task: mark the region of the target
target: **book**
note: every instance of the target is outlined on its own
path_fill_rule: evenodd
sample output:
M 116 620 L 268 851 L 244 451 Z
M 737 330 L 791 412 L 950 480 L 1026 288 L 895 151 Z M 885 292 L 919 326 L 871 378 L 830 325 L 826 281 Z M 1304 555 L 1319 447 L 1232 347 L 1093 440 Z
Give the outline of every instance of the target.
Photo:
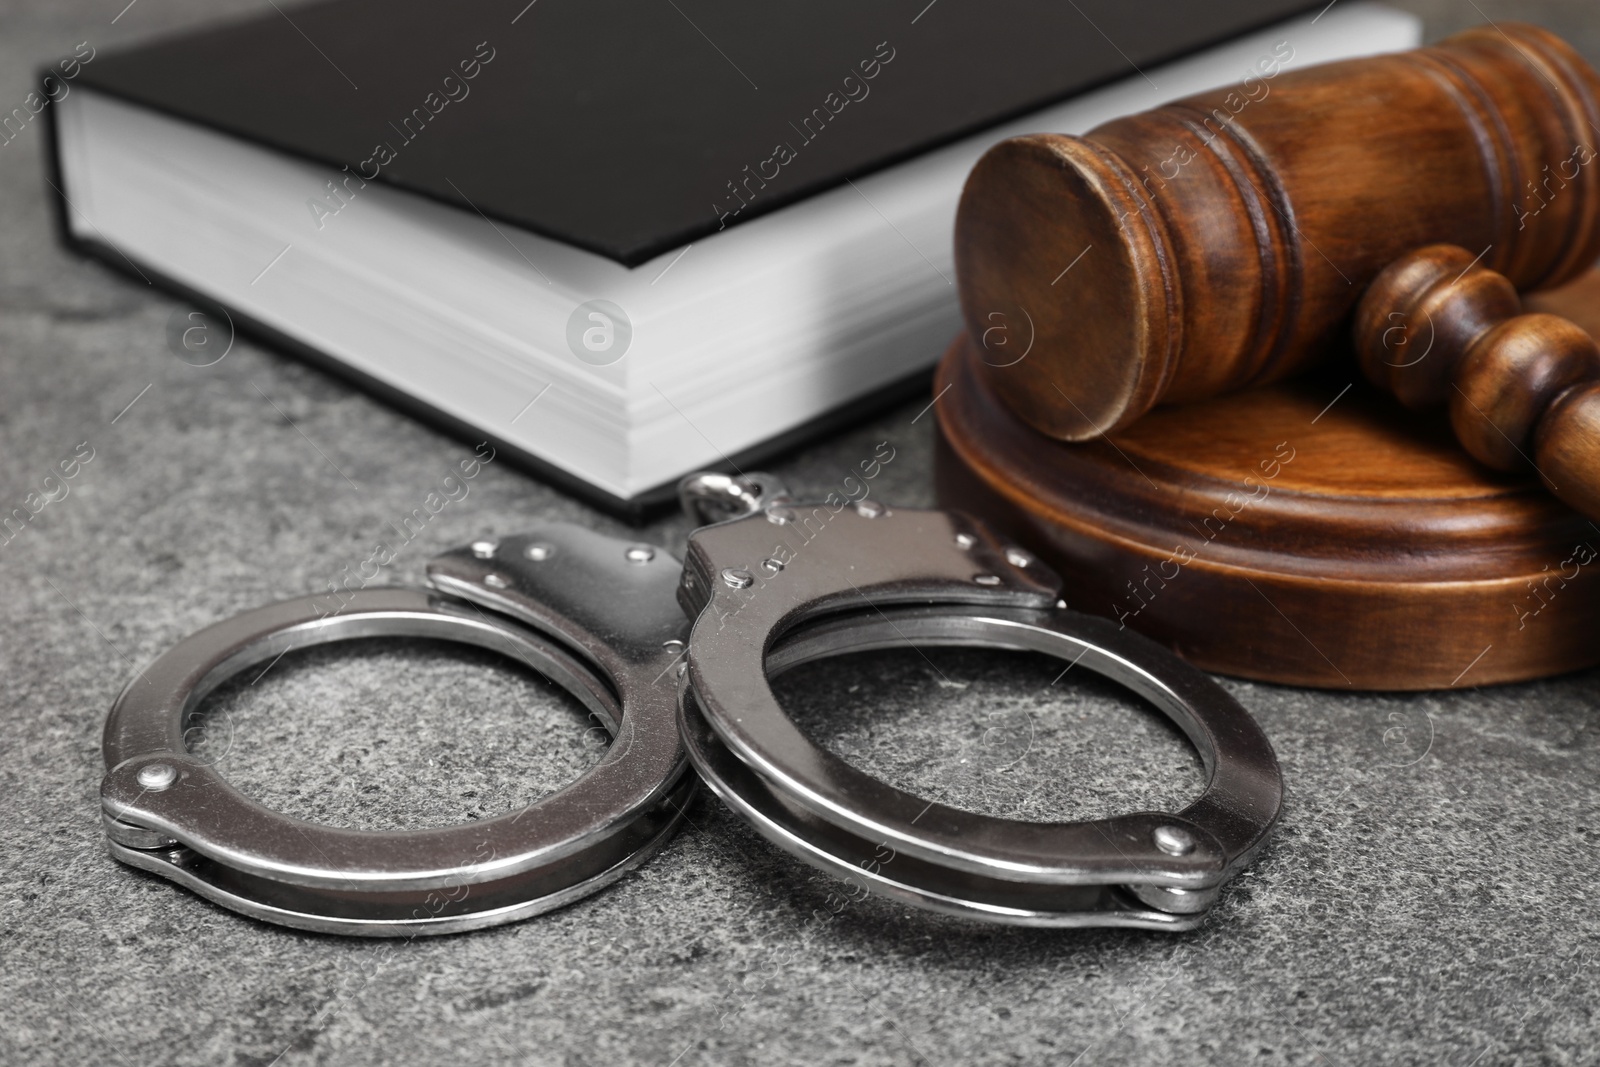
M 1358 0 L 1308 10 L 1303 0 L 1144 1 L 942 3 L 746 5 L 720 0 L 635 5 L 603 0 L 467 0 L 442 9 L 416 1 L 332 0 L 82 59 L 44 75 L 60 233 L 73 247 L 227 316 L 233 325 L 352 378 L 368 389 L 613 511 L 633 515 L 670 498 L 679 476 L 701 468 L 740 469 L 918 387 L 960 323 L 949 244 L 963 176 L 988 144 L 1019 132 L 1081 132 L 1106 119 L 1210 87 L 1346 56 L 1414 46 L 1420 29 L 1413 17 Z

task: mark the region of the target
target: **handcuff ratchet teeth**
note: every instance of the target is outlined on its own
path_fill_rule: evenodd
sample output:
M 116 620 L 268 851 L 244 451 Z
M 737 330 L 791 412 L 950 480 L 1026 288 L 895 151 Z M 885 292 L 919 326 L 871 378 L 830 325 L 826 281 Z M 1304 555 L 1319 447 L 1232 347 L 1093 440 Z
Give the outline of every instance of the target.
M 782 848 L 862 887 L 925 908 L 997 922 L 1041 926 L 1125 926 L 1175 930 L 1197 926 L 1222 886 L 1264 844 L 1282 804 L 1282 778 L 1266 736 L 1222 688 L 1169 652 L 1104 620 L 1067 611 L 1054 573 L 961 513 L 887 508 L 876 502 L 797 504 L 772 475 L 693 475 L 680 485 L 680 500 L 698 523 L 682 566 L 665 550 L 562 524 L 454 549 L 428 563 L 429 589 L 361 589 L 330 610 L 326 597 L 302 597 L 250 611 L 180 641 L 126 686 L 107 717 L 102 814 L 112 856 L 255 918 L 319 932 L 379 936 L 451 933 L 522 919 L 570 903 L 620 878 L 668 841 L 702 777 L 726 803 Z M 334 828 L 289 817 L 246 798 L 185 745 L 184 726 L 207 696 L 229 678 L 295 650 L 358 637 L 432 637 L 496 650 L 558 683 L 604 723 L 614 739 L 601 760 L 574 783 L 522 809 L 453 827 L 387 832 Z M 1201 797 L 1178 814 L 1146 812 L 1087 822 L 1029 823 L 971 813 L 901 791 L 854 768 L 806 738 L 779 706 L 768 679 L 801 664 L 846 653 L 910 645 L 1033 650 L 1060 657 L 1126 685 L 1173 719 L 1198 748 L 1210 779 Z

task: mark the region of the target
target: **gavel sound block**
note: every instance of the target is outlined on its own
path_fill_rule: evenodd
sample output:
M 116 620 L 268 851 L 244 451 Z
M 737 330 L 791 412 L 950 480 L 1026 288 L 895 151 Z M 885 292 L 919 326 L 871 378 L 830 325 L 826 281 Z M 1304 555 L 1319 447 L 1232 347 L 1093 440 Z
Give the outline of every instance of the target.
M 992 387 L 982 348 L 963 335 L 946 355 L 938 374 L 936 478 L 941 505 L 980 515 L 1061 572 L 1071 607 L 1106 616 L 1157 639 L 1207 670 L 1295 685 L 1405 690 L 1472 686 L 1532 678 L 1600 664 L 1600 530 L 1541 488 L 1532 474 L 1494 472 L 1473 461 L 1454 440 L 1444 411 L 1412 413 L 1363 381 L 1352 366 L 1224 398 L 1159 409 L 1126 429 L 1085 444 L 1050 440 L 1015 416 Z
M 1086 440 L 1127 427 L 1161 401 L 1191 401 L 1281 379 L 1319 360 L 1344 339 L 1351 313 L 1372 279 L 1397 260 L 1428 244 L 1458 245 L 1521 291 L 1559 285 L 1600 257 L 1600 78 L 1561 40 L 1535 27 L 1504 24 L 1460 33 L 1435 47 L 1266 76 L 1105 124 L 1082 138 L 1044 135 L 1002 141 L 978 162 L 967 182 L 956 221 L 956 255 L 962 305 L 988 387 L 1026 423 L 1057 440 Z

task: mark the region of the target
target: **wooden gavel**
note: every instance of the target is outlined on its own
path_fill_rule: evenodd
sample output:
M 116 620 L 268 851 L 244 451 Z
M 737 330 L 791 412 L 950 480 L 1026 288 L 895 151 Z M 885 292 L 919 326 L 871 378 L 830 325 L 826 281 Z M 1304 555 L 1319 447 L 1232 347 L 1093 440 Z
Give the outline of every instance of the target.
M 1531 465 L 1555 495 L 1586 515 L 1600 519 L 1600 347 L 1588 333 L 1564 317 L 1548 314 L 1523 314 L 1516 289 L 1504 275 L 1482 266 L 1472 254 L 1455 245 L 1426 246 L 1394 263 L 1377 276 L 1358 305 L 1355 323 L 1356 352 L 1366 377 L 1414 409 L 1447 405 L 1455 436 L 1472 456 L 1490 467 L 1508 471 Z
M 1558 496 L 1600 518 L 1600 351 L 1579 327 L 1551 315 L 1522 316 L 1517 292 L 1559 285 L 1593 265 L 1600 247 L 1600 77 L 1562 40 L 1534 26 L 1503 24 L 1460 33 L 1437 46 L 1261 77 L 1102 125 L 1082 138 L 1043 134 L 1007 140 L 987 151 L 968 178 L 956 221 L 956 255 L 964 313 L 992 389 L 1023 420 L 1058 440 L 1086 440 L 1124 427 L 1159 403 L 1195 400 L 1286 377 L 1339 348 L 1355 315 L 1358 351 L 1367 376 L 1413 406 L 1449 403 L 1455 432 L 1474 457 L 1501 469 L 1532 463 Z

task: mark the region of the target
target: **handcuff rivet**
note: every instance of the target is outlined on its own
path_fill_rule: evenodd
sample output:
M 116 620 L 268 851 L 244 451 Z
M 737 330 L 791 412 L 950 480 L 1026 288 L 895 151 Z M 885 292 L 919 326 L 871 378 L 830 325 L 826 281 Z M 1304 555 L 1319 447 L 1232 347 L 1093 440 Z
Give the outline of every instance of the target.
M 760 565 L 762 569 L 770 576 L 774 576 L 783 570 L 785 565 L 784 562 L 778 559 L 769 557 L 763 560 Z
M 996 575 L 984 573 L 974 575 L 972 580 L 977 584 L 988 587 L 997 586 L 1001 584 L 1001 579 Z
M 655 557 L 655 549 L 648 545 L 639 544 L 628 547 L 625 552 L 625 557 L 629 563 L 642 564 L 650 562 Z
M 785 525 L 792 521 L 795 515 L 790 508 L 773 506 L 766 509 L 765 514 L 768 521 L 778 525 Z
M 721 577 L 724 583 L 733 589 L 744 589 L 750 587 L 754 581 L 754 576 L 747 570 L 739 568 L 724 568 L 721 572 Z
M 498 574 L 492 573 L 484 576 L 483 581 L 485 585 L 498 589 L 504 589 L 508 587 L 509 583 L 505 578 Z
M 880 502 L 869 500 L 863 500 L 855 503 L 855 510 L 863 517 L 871 519 L 882 517 L 886 512 L 885 508 Z
M 972 534 L 962 532 L 956 535 L 955 539 L 957 546 L 964 550 L 969 549 L 976 543 L 976 539 Z
M 663 650 L 674 655 L 681 654 L 685 647 L 685 643 L 677 639 L 671 639 L 664 642 L 662 646 Z
M 1030 566 L 1034 561 L 1034 556 L 1019 548 L 1011 547 L 1006 550 L 1006 559 L 1011 565 L 1020 569 Z
M 170 787 L 178 779 L 178 772 L 172 765 L 165 763 L 152 763 L 142 768 L 137 772 L 136 779 L 140 787 L 150 792 L 160 792 Z
M 1174 856 L 1187 855 L 1195 850 L 1196 842 L 1192 834 L 1181 826 L 1161 825 L 1153 831 L 1152 838 L 1157 848 L 1164 853 Z
M 494 540 L 480 540 L 471 543 L 471 550 L 474 556 L 479 559 L 488 559 L 494 556 L 498 546 Z
M 548 544 L 535 542 L 526 546 L 523 553 L 529 560 L 538 561 L 546 561 L 556 553 L 554 547 Z

